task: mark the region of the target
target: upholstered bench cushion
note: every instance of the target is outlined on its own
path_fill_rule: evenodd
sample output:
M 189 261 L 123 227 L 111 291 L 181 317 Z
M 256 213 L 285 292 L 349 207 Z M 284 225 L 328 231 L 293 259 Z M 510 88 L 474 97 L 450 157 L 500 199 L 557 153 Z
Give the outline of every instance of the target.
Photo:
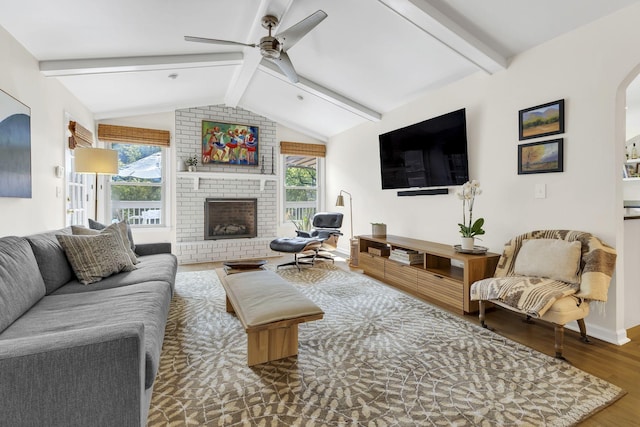
M 292 238 L 279 238 L 274 240 L 270 242 L 270 248 L 275 251 L 279 252 L 290 253 L 297 253 L 301 252 L 311 244 L 313 244 L 310 246 L 317 247 L 321 246 L 322 242 L 320 239 L 314 238 L 309 238 L 296 237 Z
M 256 271 L 233 274 L 226 277 L 227 287 L 227 295 L 236 311 L 236 315 L 241 318 L 244 325 L 248 328 L 284 320 L 313 315 L 323 314 L 322 310 L 303 294 L 272 271 Z
M 568 296 L 556 300 L 553 305 L 549 308 L 541 318 L 543 320 L 557 324 L 563 325 L 571 321 L 586 318 L 590 313 L 589 301 L 579 299 L 574 296 Z

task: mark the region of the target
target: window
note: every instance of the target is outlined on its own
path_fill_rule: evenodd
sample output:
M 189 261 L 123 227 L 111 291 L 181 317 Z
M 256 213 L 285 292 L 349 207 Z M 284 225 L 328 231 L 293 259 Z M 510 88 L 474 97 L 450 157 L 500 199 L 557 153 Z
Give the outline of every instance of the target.
M 165 149 L 159 146 L 153 145 L 118 143 L 113 143 L 111 148 L 118 151 L 119 167 L 119 174 L 111 177 L 110 186 L 111 222 L 125 220 L 134 226 L 160 226 L 165 225 L 166 216 L 164 178 L 164 165 Z
M 319 209 L 318 169 L 319 161 L 318 157 L 295 155 L 284 155 L 284 222 L 291 221 L 295 224 L 297 229 L 308 230 L 313 216 Z

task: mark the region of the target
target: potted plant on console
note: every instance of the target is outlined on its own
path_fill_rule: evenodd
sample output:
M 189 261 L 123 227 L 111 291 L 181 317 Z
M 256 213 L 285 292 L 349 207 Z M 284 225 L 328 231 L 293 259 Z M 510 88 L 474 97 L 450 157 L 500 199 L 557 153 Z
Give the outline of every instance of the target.
M 461 247 L 463 250 L 470 251 L 474 249 L 474 243 L 475 236 L 485 234 L 485 232 L 482 228 L 484 224 L 484 218 L 478 218 L 474 223 L 473 218 L 473 210 L 475 198 L 476 196 L 481 194 L 480 183 L 476 179 L 465 183 L 456 193 L 458 198 L 462 200 L 463 212 L 463 221 L 457 225 L 459 225 L 462 238 Z

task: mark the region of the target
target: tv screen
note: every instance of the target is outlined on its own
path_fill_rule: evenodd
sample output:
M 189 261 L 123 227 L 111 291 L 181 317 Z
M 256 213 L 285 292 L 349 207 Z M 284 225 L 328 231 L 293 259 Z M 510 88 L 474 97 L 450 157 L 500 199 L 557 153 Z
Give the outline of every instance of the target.
M 435 187 L 459 185 L 464 184 L 468 179 L 468 168 L 465 108 L 430 119 L 383 134 L 379 135 L 382 189 L 391 189 L 421 187 Z

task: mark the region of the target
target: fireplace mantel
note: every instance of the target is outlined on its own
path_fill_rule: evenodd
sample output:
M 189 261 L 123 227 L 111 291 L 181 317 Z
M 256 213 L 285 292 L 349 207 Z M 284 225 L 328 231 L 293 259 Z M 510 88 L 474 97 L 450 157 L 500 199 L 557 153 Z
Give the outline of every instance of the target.
M 278 179 L 277 175 L 258 174 L 238 173 L 215 172 L 197 171 L 195 172 L 177 172 L 177 178 L 186 178 L 193 179 L 194 185 L 194 190 L 199 190 L 200 184 L 200 179 L 231 180 L 260 180 L 260 191 L 264 191 L 266 181 L 277 181 Z

